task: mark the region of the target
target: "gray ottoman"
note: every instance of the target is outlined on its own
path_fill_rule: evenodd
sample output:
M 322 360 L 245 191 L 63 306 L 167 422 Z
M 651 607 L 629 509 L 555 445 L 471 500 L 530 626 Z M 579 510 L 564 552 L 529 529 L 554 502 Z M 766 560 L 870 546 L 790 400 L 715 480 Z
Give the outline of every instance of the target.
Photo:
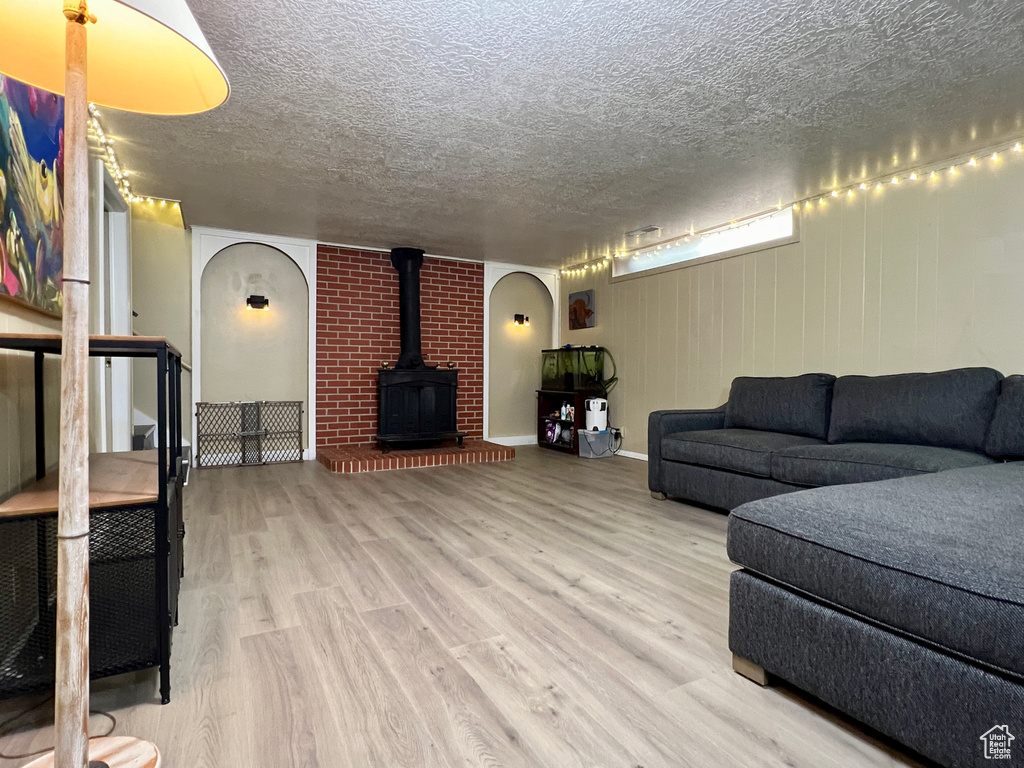
M 733 573 L 730 598 L 730 643 L 739 670 L 757 679 L 761 669 L 787 680 L 940 763 L 949 766 L 985 765 L 981 736 L 995 725 L 1005 725 L 1024 742 L 1024 462 L 1015 462 L 880 482 L 816 489 L 751 502 L 734 510 L 729 521 L 728 554 L 743 570 Z

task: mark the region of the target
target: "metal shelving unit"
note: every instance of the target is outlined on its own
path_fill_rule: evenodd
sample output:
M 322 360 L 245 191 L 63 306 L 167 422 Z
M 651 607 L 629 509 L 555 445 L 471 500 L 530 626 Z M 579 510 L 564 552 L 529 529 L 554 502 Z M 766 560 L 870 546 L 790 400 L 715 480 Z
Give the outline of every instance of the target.
M 178 590 L 183 571 L 181 384 L 181 353 L 163 338 L 153 337 L 94 336 L 90 338 L 90 356 L 152 358 L 156 361 L 157 397 L 157 445 L 155 451 L 95 454 L 90 458 L 90 671 L 92 679 L 159 666 L 162 703 L 170 701 L 170 656 L 173 626 L 177 623 Z M 9 578 L 0 579 L 0 698 L 53 688 L 55 671 L 57 472 L 48 476 L 45 457 L 44 356 L 61 354 L 61 337 L 56 334 L 0 334 L 0 348 L 34 354 L 36 483 L 0 505 L 0 561 L 6 565 Z

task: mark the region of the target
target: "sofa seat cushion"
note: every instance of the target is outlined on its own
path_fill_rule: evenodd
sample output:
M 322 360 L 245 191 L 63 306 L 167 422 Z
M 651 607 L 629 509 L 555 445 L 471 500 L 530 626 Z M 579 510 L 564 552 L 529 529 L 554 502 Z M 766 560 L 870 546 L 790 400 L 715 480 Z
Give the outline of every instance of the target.
M 772 452 L 788 447 L 824 444 L 822 440 L 794 435 L 751 429 L 722 429 L 680 432 L 667 435 L 662 442 L 662 457 L 668 460 L 732 471 L 765 478 L 771 477 L 771 458 Z
M 824 486 L 891 479 L 966 467 L 980 466 L 995 463 L 993 459 L 975 452 L 929 446 L 874 443 L 846 443 L 827 445 L 799 446 L 780 450 L 772 455 L 772 478 L 783 482 L 806 486 Z
M 1024 462 L 1010 462 L 886 481 L 812 489 L 751 502 L 735 509 L 730 516 L 727 548 L 731 559 L 748 570 L 863 619 L 1024 680 Z

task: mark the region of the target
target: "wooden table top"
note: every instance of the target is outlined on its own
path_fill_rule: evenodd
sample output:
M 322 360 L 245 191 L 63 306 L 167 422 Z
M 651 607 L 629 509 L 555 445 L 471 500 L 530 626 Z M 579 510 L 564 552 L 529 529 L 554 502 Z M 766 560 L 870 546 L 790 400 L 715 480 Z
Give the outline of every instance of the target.
M 143 336 L 89 335 L 90 356 L 155 357 L 158 350 L 165 347 L 172 356 L 181 357 L 180 351 L 164 337 Z M 0 333 L 0 349 L 6 349 L 26 351 L 40 351 L 59 354 L 62 347 L 62 336 L 58 333 L 23 334 L 17 333 Z
M 153 503 L 158 499 L 158 482 L 157 450 L 90 454 L 90 508 L 94 509 Z M 58 508 L 59 473 L 55 472 L 29 486 L 22 492 L 0 504 L 0 519 L 5 518 L 55 513 Z

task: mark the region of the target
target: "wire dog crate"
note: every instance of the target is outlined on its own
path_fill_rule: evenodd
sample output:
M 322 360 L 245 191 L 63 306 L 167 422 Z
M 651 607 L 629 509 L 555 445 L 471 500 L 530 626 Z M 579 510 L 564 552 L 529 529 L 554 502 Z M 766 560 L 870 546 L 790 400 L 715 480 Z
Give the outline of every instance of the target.
M 225 403 L 203 402 L 197 403 L 197 442 L 196 463 L 200 467 L 258 465 L 302 461 L 302 401 L 255 401 Z

